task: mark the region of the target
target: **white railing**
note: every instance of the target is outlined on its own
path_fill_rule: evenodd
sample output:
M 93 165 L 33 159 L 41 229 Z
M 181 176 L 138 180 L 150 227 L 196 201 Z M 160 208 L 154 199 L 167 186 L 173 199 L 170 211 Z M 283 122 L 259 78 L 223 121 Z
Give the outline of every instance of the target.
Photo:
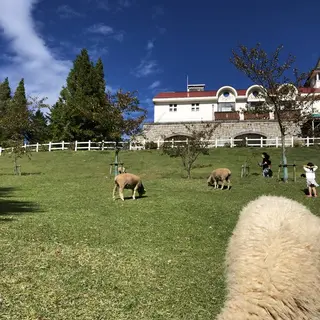
M 26 144 L 22 146 L 27 150 L 34 152 L 64 150 L 72 150 L 76 151 L 81 150 L 85 150 L 89 151 L 96 150 L 114 150 L 117 146 L 117 142 L 108 141 L 94 142 L 90 140 L 86 142 L 81 142 L 77 141 L 73 142 L 51 142 L 43 144 L 35 143 L 37 144 Z M 275 147 L 277 148 L 281 146 L 281 137 L 269 138 L 245 138 L 245 139 L 225 138 L 218 138 L 211 140 L 205 140 L 204 142 L 208 143 L 208 148 L 229 147 L 240 147 L 238 146 L 247 147 Z M 178 143 L 188 143 L 188 139 L 184 140 L 159 140 L 152 142 L 145 140 L 139 142 L 135 141 L 125 142 L 119 142 L 118 147 L 130 150 L 142 150 L 150 148 L 147 144 L 154 143 L 153 149 L 159 149 L 164 145 L 169 144 L 173 147 Z M 289 147 L 301 146 L 307 147 L 316 145 L 320 145 L 320 138 L 306 137 L 307 138 L 290 137 L 286 137 L 286 146 Z M 4 152 L 11 152 L 13 148 L 4 148 L 0 147 L 0 156 Z
M 205 140 L 206 143 L 208 143 L 208 148 L 227 147 L 239 147 L 237 146 L 246 147 L 277 147 L 275 148 L 281 147 L 281 137 L 269 138 L 247 138 L 242 139 L 228 138 L 217 138 L 213 140 Z M 308 137 L 304 138 L 292 137 L 286 137 L 285 141 L 285 145 L 288 147 L 303 146 L 307 147 L 316 145 L 320 145 L 320 137 L 318 138 Z M 165 144 L 171 144 L 172 148 L 177 143 L 188 143 L 188 139 L 184 140 L 173 140 L 156 140 L 157 148 L 158 150 Z

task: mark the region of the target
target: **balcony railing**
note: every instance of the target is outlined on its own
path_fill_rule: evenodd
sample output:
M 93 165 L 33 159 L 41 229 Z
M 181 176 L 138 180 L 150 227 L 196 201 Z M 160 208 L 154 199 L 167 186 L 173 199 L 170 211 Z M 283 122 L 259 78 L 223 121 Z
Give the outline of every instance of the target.
M 215 112 L 214 114 L 215 120 L 240 120 L 240 117 L 238 112 Z
M 253 119 L 260 120 L 269 120 L 270 118 L 270 117 L 269 113 L 256 113 L 244 112 L 244 120 L 255 120 Z

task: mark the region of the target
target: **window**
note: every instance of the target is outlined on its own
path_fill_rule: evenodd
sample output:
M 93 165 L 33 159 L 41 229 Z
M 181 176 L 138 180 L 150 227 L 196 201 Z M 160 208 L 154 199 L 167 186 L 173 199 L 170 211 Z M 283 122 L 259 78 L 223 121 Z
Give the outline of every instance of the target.
M 219 102 L 218 105 L 218 112 L 230 112 L 235 111 L 235 103 L 233 102 Z
M 256 97 L 259 95 L 259 92 L 257 91 L 253 91 L 252 94 L 255 98 Z
M 248 111 L 256 111 L 258 109 L 263 107 L 264 103 L 261 101 L 252 101 L 254 102 L 249 102 L 247 106 Z
M 169 107 L 169 112 L 176 112 L 177 110 L 177 104 L 170 104 Z
M 230 93 L 227 91 L 226 90 L 223 94 L 224 97 L 229 97 Z
M 192 112 L 195 111 L 199 111 L 199 103 L 193 103 L 192 106 L 191 110 Z

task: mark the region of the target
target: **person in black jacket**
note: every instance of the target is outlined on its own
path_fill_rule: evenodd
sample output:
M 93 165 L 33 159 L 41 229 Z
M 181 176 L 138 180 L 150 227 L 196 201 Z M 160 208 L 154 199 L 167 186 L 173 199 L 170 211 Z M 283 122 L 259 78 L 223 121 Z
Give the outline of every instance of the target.
M 264 177 L 270 177 L 272 176 L 271 163 L 270 156 L 265 152 L 262 153 L 262 158 L 263 158 L 262 162 L 258 164 L 262 167 L 262 173 Z

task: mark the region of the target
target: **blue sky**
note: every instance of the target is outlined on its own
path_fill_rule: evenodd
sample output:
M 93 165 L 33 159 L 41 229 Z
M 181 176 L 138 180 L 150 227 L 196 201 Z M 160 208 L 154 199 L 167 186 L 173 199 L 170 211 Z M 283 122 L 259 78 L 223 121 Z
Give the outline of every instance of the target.
M 314 66 L 320 56 L 320 45 L 318 40 L 320 1 L 310 0 L 304 4 L 287 0 L 251 1 L 218 1 L 206 0 L 195 2 L 178 0 L 172 1 L 120 0 L 0 0 L 0 81 L 8 76 L 14 90 L 20 78 L 24 77 L 28 94 L 48 97 L 51 104 L 55 102 L 75 58 L 82 48 L 87 48 L 91 57 L 95 62 L 100 55 L 103 59 L 107 84 L 109 89 L 137 90 L 142 106 L 149 108 L 148 121 L 153 119 L 152 97 L 160 91 L 186 91 L 186 76 L 189 75 L 189 83 L 206 83 L 206 90 L 213 90 L 225 85 L 231 85 L 239 89 L 247 87 L 250 83 L 229 61 L 232 49 L 241 43 L 251 47 L 259 41 L 266 50 L 273 50 L 280 44 L 284 44 L 284 52 L 294 54 L 297 58 L 297 66 L 305 72 Z

